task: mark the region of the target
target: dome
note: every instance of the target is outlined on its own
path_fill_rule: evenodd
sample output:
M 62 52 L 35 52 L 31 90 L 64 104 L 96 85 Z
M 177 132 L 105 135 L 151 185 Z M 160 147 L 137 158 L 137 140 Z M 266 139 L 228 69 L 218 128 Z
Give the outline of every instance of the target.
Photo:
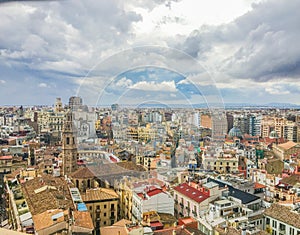
M 270 132 L 269 137 L 270 138 L 272 139 L 279 138 L 278 133 L 274 130 Z
M 229 131 L 228 135 L 231 137 L 242 137 L 242 133 L 240 129 L 238 127 L 234 127 Z

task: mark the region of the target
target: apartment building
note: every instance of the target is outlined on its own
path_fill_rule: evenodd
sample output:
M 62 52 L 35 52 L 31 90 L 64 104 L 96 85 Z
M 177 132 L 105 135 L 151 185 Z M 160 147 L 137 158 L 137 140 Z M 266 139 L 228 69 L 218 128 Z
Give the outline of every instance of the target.
M 292 141 L 288 141 L 288 142 L 276 145 L 273 146 L 273 149 L 275 156 L 279 157 L 281 160 L 290 159 L 291 155 L 300 153 L 300 145 Z
M 218 184 L 211 182 L 207 183 L 202 186 L 193 182 L 188 183 L 184 183 L 179 185 L 174 188 L 175 212 L 176 217 L 183 217 L 190 216 L 194 218 L 199 219 L 208 209 L 209 202 L 217 198 L 222 195 L 223 190 L 219 188 Z
M 10 173 L 12 170 L 12 165 L 13 157 L 11 156 L 0 156 L 0 173 L 4 174 L 6 173 Z
M 87 189 L 86 192 L 81 194 L 82 199 L 91 215 L 94 226 L 97 231 L 101 228 L 100 227 L 113 225 L 117 221 L 119 201 L 119 197 L 117 193 L 113 189 L 103 188 L 95 188 L 93 189 Z
M 159 213 L 167 213 L 173 215 L 174 215 L 174 199 L 169 193 L 158 187 L 153 185 L 147 185 L 137 188 L 135 188 L 133 193 L 132 200 L 132 212 L 133 218 L 132 216 L 133 221 L 141 221 L 143 217 L 143 213 L 151 211 L 155 211 Z
M 300 218 L 299 207 L 298 210 L 292 210 L 288 207 L 274 203 L 270 207 L 266 209 L 264 213 L 265 221 L 265 230 L 269 232 L 270 234 L 283 235 L 289 234 L 290 235 L 299 235 L 300 233 Z

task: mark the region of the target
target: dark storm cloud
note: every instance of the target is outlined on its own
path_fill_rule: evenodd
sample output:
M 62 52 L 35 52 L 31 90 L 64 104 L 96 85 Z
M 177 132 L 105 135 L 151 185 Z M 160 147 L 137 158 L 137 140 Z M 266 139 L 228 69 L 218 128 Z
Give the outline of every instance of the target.
M 228 24 L 219 26 L 207 26 L 195 31 L 188 37 L 183 45 L 184 50 L 188 53 L 196 57 L 211 53 L 210 56 L 218 56 L 218 50 L 214 51 L 214 48 L 225 46 L 232 49 L 227 51 L 228 55 L 222 55 L 225 59 L 221 61 L 217 67 L 224 72 L 234 77 L 245 78 L 251 78 L 257 81 L 265 81 L 281 77 L 292 77 L 299 78 L 300 74 L 300 15 L 298 11 L 300 8 L 300 1 L 296 0 L 287 1 L 281 0 L 272 0 L 253 5 L 253 10 L 238 18 L 234 21 Z

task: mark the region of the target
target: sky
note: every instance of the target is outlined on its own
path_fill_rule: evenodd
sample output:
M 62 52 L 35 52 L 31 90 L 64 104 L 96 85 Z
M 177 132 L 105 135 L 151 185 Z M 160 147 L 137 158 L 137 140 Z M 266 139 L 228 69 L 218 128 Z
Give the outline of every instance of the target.
M 200 102 L 250 103 L 263 104 L 276 102 L 300 104 L 300 15 L 300 0 L 181 0 L 110 0 L 66 0 L 62 1 L 0 1 L 0 105 L 21 104 L 25 105 L 46 104 L 53 104 L 56 97 L 62 97 L 63 102 L 67 103 L 69 96 L 80 95 L 86 104 L 96 105 L 115 103 L 124 103 L 139 104 L 149 102 L 188 104 Z

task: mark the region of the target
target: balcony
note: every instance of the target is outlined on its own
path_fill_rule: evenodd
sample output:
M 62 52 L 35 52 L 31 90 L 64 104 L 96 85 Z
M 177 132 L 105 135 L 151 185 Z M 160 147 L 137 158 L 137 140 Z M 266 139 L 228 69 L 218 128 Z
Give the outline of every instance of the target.
M 102 211 L 100 209 L 96 209 L 96 213 L 100 213 Z
M 182 203 L 180 203 L 180 207 L 182 207 L 183 209 L 184 205 L 183 203 Z
M 197 212 L 193 210 L 192 213 L 196 218 L 197 216 Z

